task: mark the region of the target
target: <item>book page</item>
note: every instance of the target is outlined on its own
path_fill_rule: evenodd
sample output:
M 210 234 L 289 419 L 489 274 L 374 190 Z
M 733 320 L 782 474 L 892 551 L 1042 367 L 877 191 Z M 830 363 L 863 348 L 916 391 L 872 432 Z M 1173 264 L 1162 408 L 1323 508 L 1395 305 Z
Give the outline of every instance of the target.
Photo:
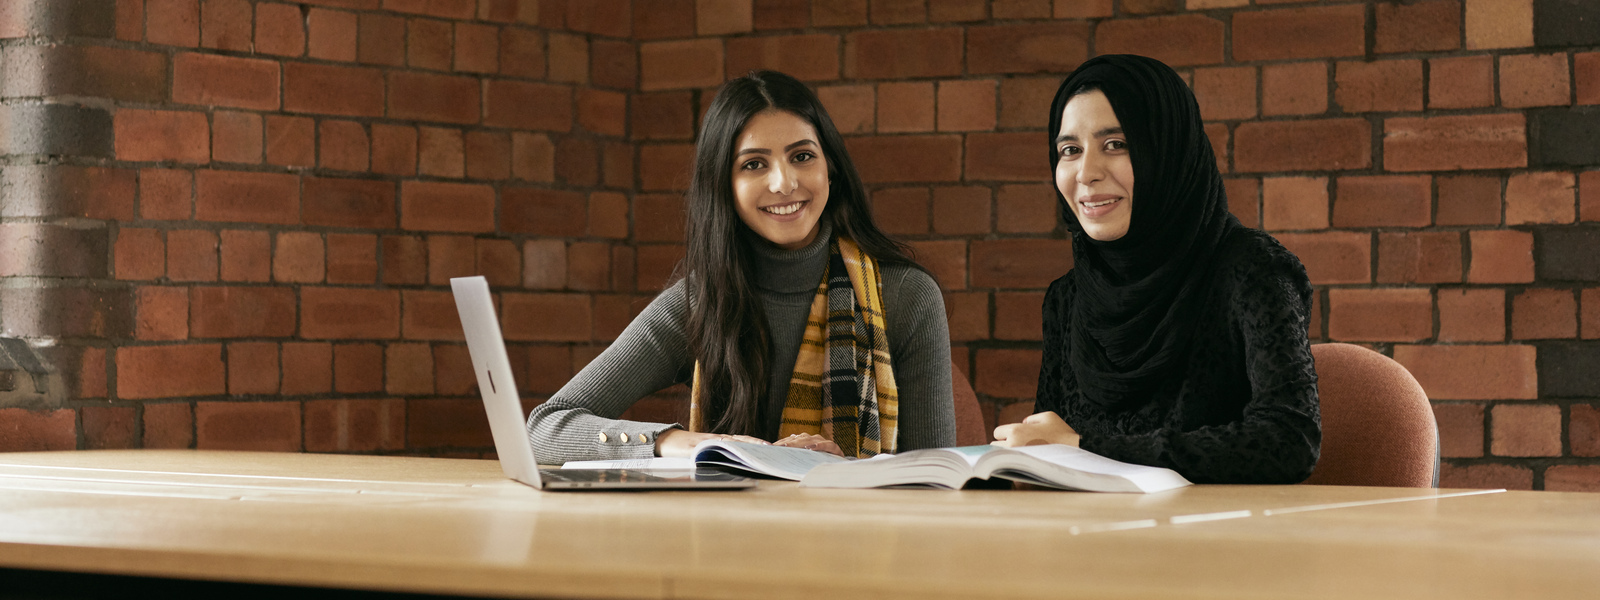
M 695 462 L 741 468 L 764 475 L 799 481 L 807 472 L 818 465 L 843 462 L 847 459 L 827 453 L 804 449 L 770 445 L 763 445 L 727 440 L 716 440 L 700 443 L 694 453 Z
M 695 468 L 694 460 L 685 457 L 669 458 L 659 458 L 612 460 L 571 461 L 562 464 L 561 469 L 622 469 L 649 470 L 691 470 Z

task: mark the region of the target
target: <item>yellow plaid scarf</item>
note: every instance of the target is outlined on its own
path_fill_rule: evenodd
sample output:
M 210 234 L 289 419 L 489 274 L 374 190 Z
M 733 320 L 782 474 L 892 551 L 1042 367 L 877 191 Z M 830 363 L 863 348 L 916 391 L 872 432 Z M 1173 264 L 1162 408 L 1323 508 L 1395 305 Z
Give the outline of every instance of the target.
M 876 262 L 847 237 L 839 236 L 830 244 L 829 264 L 812 305 L 791 380 L 778 437 L 802 433 L 816 434 L 835 442 L 846 456 L 862 458 L 895 451 L 898 429 L 898 399 L 885 327 L 881 275 Z M 695 365 L 691 395 L 690 431 L 702 431 L 706 423 L 701 400 L 699 364 Z

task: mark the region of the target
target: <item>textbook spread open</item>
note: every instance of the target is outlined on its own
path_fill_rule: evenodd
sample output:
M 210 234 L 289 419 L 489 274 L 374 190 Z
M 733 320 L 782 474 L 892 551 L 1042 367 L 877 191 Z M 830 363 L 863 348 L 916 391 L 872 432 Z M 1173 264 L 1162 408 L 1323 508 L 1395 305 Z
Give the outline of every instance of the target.
M 913 451 L 863 460 L 825 464 L 810 470 L 801 481 L 801 487 L 842 488 L 864 488 L 894 486 L 908 486 L 959 489 L 968 480 L 995 477 L 1059 489 L 1083 491 L 1153 493 L 1191 485 L 1184 477 L 1169 469 L 1129 464 L 1103 457 L 1073 446 L 1054 444 L 1008 448 L 989 445 Z

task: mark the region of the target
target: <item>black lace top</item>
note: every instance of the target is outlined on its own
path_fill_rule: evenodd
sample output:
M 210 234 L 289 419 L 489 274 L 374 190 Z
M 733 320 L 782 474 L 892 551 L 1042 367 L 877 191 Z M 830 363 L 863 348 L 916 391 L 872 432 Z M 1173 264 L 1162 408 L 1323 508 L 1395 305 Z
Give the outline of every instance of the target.
M 1305 270 L 1298 259 L 1265 232 L 1238 227 L 1220 247 L 1211 288 L 1206 297 L 1181 377 L 1158 384 L 1150 401 L 1127 411 L 1111 412 L 1082 398 L 1067 358 L 1071 345 L 1069 307 L 1074 285 L 1073 271 L 1053 282 L 1044 301 L 1044 351 L 1035 412 L 1054 411 L 1080 434 L 1082 448 L 1117 460 L 1174 469 L 1195 483 L 1298 483 L 1310 475 L 1319 455 L 1321 435 L 1316 380 L 1307 334 L 1311 290 Z

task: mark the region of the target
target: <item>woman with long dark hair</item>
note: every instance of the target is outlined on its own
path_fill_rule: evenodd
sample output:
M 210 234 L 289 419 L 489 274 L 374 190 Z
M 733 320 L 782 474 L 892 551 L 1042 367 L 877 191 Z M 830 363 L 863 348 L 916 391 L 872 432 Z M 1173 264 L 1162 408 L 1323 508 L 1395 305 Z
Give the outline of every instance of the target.
M 954 444 L 948 332 L 941 294 L 932 278 L 872 222 L 867 193 L 838 132 L 816 96 L 801 82 L 778 72 L 758 71 L 723 84 L 712 103 L 701 127 L 687 200 L 687 251 L 676 282 L 654 299 L 611 346 L 529 416 L 528 426 L 537 458 L 542 464 L 585 459 L 620 459 L 686 455 L 699 441 L 718 437 L 809 448 L 857 457 Z M 692 384 L 689 424 L 640 423 L 616 419 L 638 399 L 676 383 Z
M 1229 213 L 1223 182 L 1193 94 L 1176 72 L 1156 59 L 1109 54 L 1086 61 L 1058 88 L 1049 117 L 1050 158 L 1062 212 L 1073 238 L 1074 268 L 1049 286 L 1044 305 L 1044 351 L 1034 416 L 995 431 L 999 445 L 1064 443 L 1127 462 L 1171 468 L 1195 482 L 1244 483 L 1298 483 L 1308 477 L 1318 458 L 1321 437 L 1315 374 L 1307 335 L 1311 288 L 1299 259 L 1265 233 L 1244 226 Z

